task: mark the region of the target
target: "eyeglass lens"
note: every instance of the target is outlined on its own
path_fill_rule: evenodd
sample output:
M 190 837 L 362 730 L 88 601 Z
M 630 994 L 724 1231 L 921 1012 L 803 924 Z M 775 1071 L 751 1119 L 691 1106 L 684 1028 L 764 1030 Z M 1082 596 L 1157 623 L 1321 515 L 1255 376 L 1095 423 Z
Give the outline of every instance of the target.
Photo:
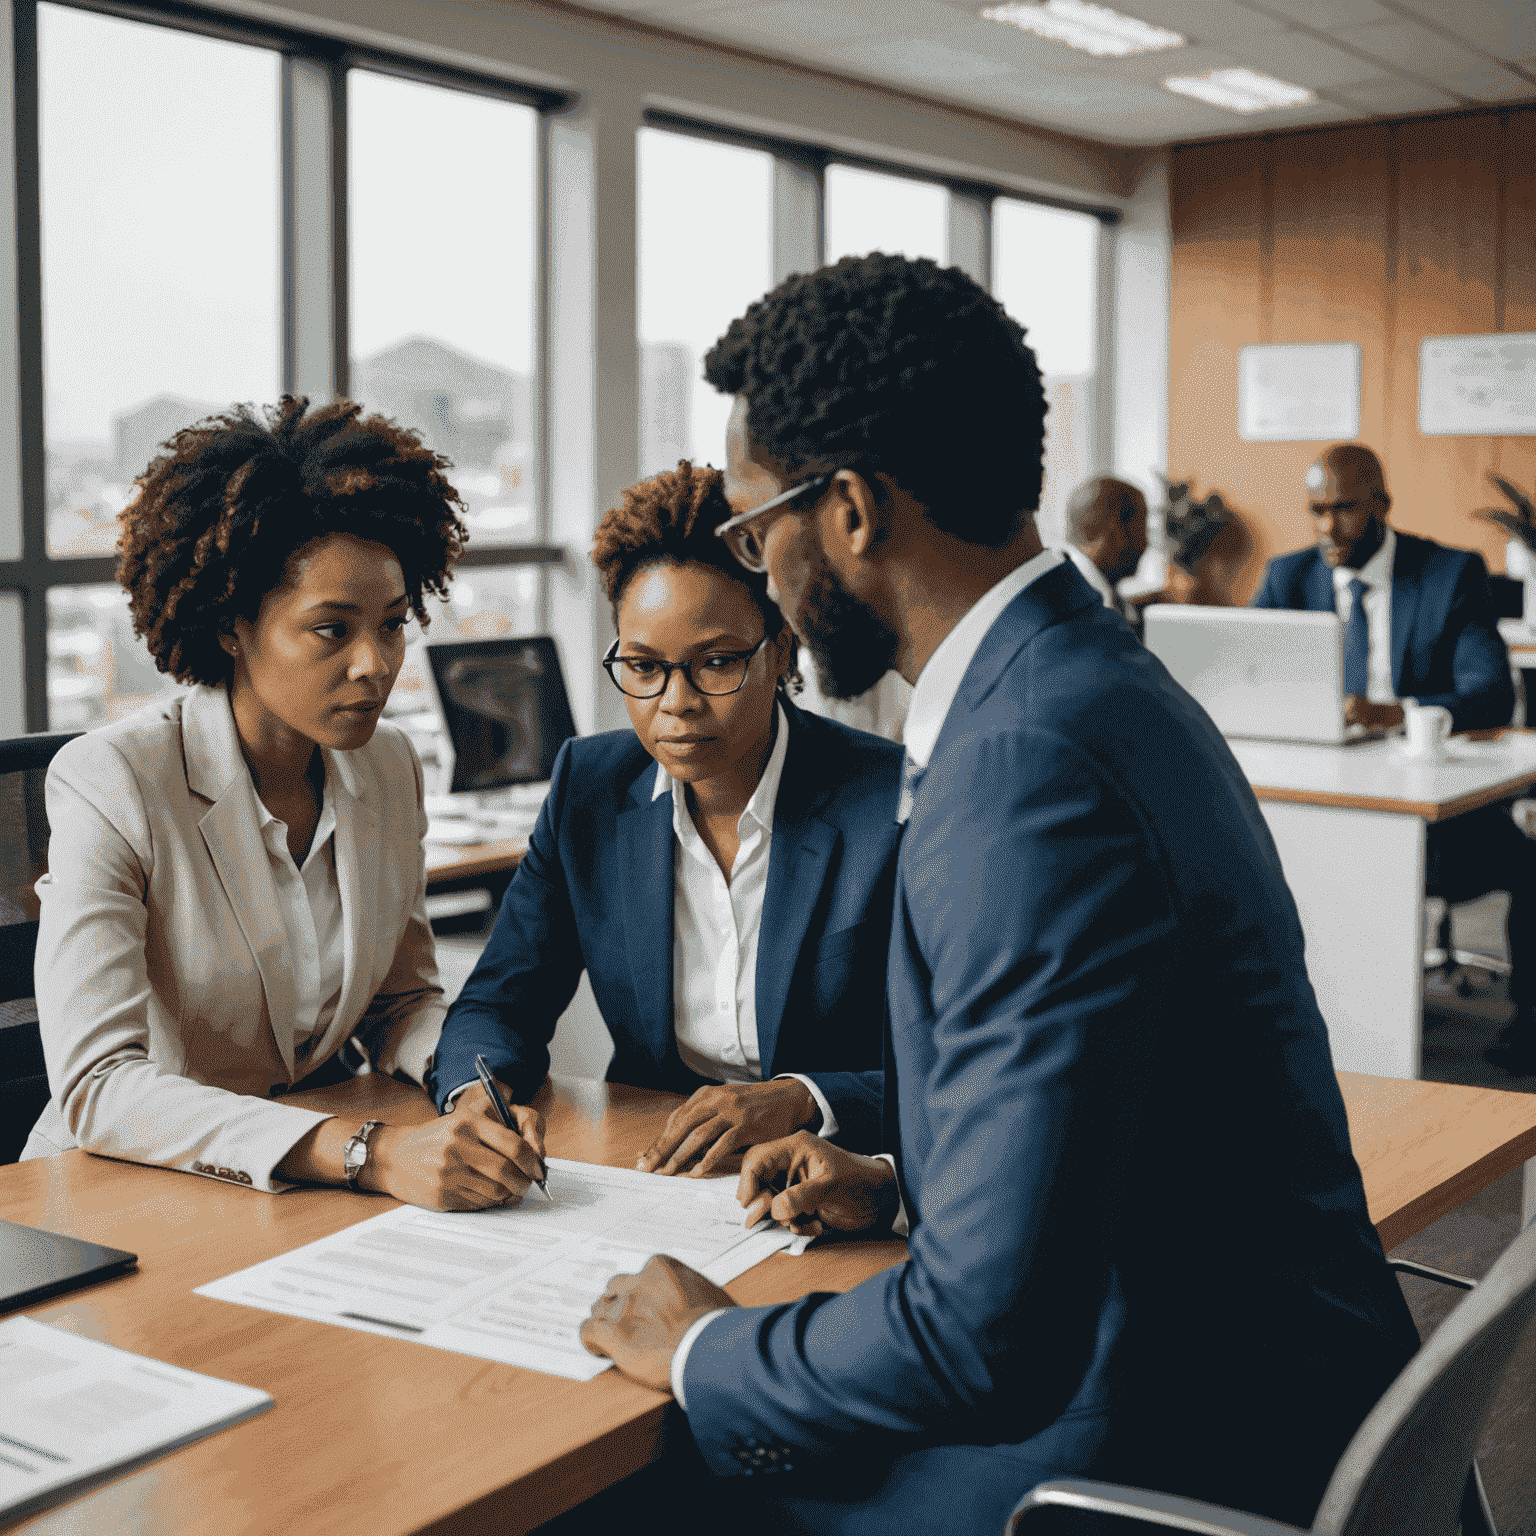
M 623 692 L 634 697 L 646 698 L 658 696 L 666 690 L 672 670 L 682 670 L 695 688 L 705 695 L 718 696 L 733 693 L 743 685 L 751 657 L 732 654 L 703 657 L 688 663 L 666 663 L 646 658 L 614 657 L 613 676 Z

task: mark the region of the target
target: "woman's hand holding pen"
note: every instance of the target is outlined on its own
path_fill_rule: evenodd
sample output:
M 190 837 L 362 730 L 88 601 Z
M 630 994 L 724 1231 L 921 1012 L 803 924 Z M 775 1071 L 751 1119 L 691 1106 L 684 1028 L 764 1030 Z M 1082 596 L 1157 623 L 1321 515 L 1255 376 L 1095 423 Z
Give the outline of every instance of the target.
M 687 1169 L 698 1177 L 713 1174 L 728 1157 L 751 1146 L 785 1137 L 822 1118 L 815 1100 L 805 1085 L 792 1077 L 759 1083 L 715 1085 L 699 1089 L 671 1115 L 662 1131 L 636 1162 L 641 1171 L 675 1174 Z
M 375 1132 L 360 1182 L 414 1205 L 443 1210 L 474 1210 L 496 1206 L 524 1196 L 532 1183 L 544 1177 L 544 1119 L 526 1105 L 509 1105 L 517 1129 L 505 1129 L 478 1083 L 461 1093 L 452 1113 L 422 1125 L 410 1127 L 384 1126 Z
M 824 1228 L 859 1232 L 893 1219 L 899 1204 L 894 1172 L 886 1161 L 853 1153 L 810 1133 L 802 1132 L 783 1139 L 754 1147 L 745 1157 L 738 1187 L 738 1200 L 746 1208 L 745 1219 L 749 1227 L 768 1216 L 801 1235 L 820 1235 Z

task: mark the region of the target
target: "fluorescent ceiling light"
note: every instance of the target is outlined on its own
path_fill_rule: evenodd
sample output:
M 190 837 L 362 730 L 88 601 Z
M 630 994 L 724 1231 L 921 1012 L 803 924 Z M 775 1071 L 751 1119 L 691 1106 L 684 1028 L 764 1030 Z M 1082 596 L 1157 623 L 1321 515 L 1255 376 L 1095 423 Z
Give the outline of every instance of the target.
M 1016 0 L 980 11 L 982 18 L 1008 23 L 1036 35 L 1054 40 L 1094 55 L 1115 57 L 1181 46 L 1186 42 L 1183 36 L 1086 0 L 1033 0 Z
M 1170 91 L 1199 99 L 1232 111 L 1248 113 L 1313 102 L 1315 98 L 1313 91 L 1243 68 L 1230 68 L 1208 72 L 1203 75 L 1167 79 L 1162 83 Z

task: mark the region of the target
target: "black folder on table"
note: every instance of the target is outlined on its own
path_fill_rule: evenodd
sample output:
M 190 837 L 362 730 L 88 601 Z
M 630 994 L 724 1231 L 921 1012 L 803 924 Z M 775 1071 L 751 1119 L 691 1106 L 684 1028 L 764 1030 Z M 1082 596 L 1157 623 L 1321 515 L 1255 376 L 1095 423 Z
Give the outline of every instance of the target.
M 136 1254 L 0 1220 L 0 1311 L 31 1304 L 81 1285 L 121 1274 L 137 1262 Z

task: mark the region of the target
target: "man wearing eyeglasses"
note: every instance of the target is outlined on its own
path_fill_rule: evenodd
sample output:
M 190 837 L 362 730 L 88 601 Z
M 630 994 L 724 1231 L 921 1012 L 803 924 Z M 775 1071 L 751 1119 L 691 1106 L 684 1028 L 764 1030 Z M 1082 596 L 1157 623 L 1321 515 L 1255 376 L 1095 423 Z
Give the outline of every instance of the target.
M 747 1222 L 767 1214 L 803 1230 L 909 1231 L 909 1259 L 847 1293 L 749 1309 L 669 1257 L 613 1280 L 582 1330 L 587 1347 L 678 1401 L 735 1529 L 849 1535 L 996 1532 L 1015 1502 L 1039 1481 L 1070 1475 L 1113 1479 L 1307 1523 L 1338 1454 L 1418 1340 L 1369 1218 L 1289 891 L 1254 796 L 1211 722 L 1036 528 L 1044 418 L 1042 381 L 1018 326 L 967 275 L 926 262 L 874 255 L 790 279 L 736 321 L 706 360 L 706 377 L 733 398 L 725 489 L 736 515 L 721 531 L 745 566 L 761 569 L 832 694 L 860 692 L 892 665 L 914 684 L 887 999 L 884 1159 L 857 1157 L 804 1132 L 748 1153 L 740 1187 Z
M 1403 698 L 1449 710 L 1456 731 L 1507 725 L 1515 699 L 1507 650 L 1499 632 L 1483 557 L 1392 529 L 1387 519 L 1392 504 L 1378 456 L 1363 444 L 1330 446 L 1308 470 L 1305 482 L 1316 547 L 1271 560 L 1253 607 L 1336 612 L 1344 626 L 1345 722 L 1386 729 L 1404 722 Z M 1516 1005 L 1516 1015 L 1485 1054 L 1491 1062 L 1516 1075 L 1536 1073 L 1536 985 L 1529 966 L 1536 953 L 1536 848 L 1501 806 L 1488 806 L 1428 827 L 1426 851 L 1427 892 L 1455 903 L 1497 890 L 1508 891 L 1509 996 Z

